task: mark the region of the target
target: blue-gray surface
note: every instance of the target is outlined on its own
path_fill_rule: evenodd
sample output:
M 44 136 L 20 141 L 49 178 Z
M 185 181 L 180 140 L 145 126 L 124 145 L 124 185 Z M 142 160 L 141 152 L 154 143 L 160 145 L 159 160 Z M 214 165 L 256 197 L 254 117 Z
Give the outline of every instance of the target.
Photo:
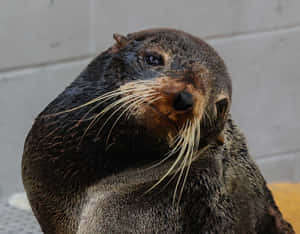
M 42 233 L 40 228 L 36 220 L 31 211 L 23 210 L 13 207 L 12 206 L 8 204 L 7 200 L 4 200 L 0 201 L 0 233 L 3 234 L 38 234 Z

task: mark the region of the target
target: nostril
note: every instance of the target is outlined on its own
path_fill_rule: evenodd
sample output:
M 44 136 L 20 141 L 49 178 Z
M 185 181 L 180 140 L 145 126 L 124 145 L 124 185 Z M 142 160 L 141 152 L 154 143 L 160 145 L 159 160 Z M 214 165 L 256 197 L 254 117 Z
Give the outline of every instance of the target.
M 175 109 L 176 110 L 186 110 L 193 106 L 193 95 L 186 91 L 180 91 L 175 97 L 174 101 L 173 106 Z

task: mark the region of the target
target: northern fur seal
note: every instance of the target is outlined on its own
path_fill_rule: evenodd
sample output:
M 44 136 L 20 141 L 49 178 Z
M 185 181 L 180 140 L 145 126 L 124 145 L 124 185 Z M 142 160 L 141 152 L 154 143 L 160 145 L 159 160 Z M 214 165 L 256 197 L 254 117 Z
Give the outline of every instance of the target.
M 293 233 L 292 227 L 284 220 L 273 199 L 259 170 L 249 155 L 244 136 L 233 121 L 229 112 L 231 101 L 231 81 L 224 62 L 212 48 L 202 40 L 184 32 L 168 29 L 153 29 L 130 34 L 126 36 L 115 34 L 116 43 L 93 60 L 74 82 L 61 93 L 37 118 L 25 142 L 22 166 L 23 182 L 34 213 L 45 233 Z

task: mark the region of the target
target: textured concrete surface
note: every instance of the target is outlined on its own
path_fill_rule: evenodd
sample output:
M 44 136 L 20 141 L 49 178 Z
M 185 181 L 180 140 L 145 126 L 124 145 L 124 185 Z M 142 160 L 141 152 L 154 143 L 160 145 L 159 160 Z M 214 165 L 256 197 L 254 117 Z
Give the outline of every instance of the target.
M 299 129 L 300 110 L 299 106 L 300 96 L 300 52 L 300 2 L 296 0 L 268 0 L 264 1 L 232 0 L 219 1 L 215 0 L 199 1 L 194 0 L 186 2 L 177 0 L 167 1 L 102 1 L 90 0 L 86 1 L 48 0 L 3 0 L 0 4 L 0 150 L 0 197 L 6 197 L 15 192 L 23 190 L 20 175 L 20 165 L 25 137 L 36 115 L 70 83 L 94 56 L 113 43 L 112 36 L 113 32 L 126 33 L 152 27 L 171 27 L 181 29 L 207 39 L 225 59 L 232 77 L 234 86 L 232 111 L 235 119 L 244 131 L 248 139 L 250 151 L 257 161 L 268 181 L 300 181 L 300 140 Z
M 10 204 L 9 203 L 7 199 L 3 199 L 1 200 L 0 201 L 0 233 L 3 234 L 40 234 L 42 233 L 38 223 L 33 214 L 31 210 L 24 210 Z

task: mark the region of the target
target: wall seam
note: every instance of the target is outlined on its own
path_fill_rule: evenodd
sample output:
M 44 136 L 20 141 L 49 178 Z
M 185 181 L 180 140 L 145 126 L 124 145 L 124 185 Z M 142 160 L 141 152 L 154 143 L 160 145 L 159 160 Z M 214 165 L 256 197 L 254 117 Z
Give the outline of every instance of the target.
M 300 29 L 300 22 L 298 23 L 281 26 L 268 28 L 260 30 L 251 30 L 234 32 L 221 34 L 212 35 L 208 36 L 204 36 L 203 39 L 208 40 L 218 40 L 234 38 L 252 36 L 265 34 L 269 33 L 284 32 L 289 32 L 295 30 Z
M 292 151 L 287 151 L 278 153 L 270 154 L 266 154 L 263 156 L 256 156 L 255 159 L 257 161 L 264 161 L 280 159 L 281 157 L 281 159 L 286 158 L 292 158 L 296 156 L 294 155 L 300 153 L 300 150 L 290 150 Z
M 83 61 L 88 60 L 94 58 L 95 55 L 84 55 L 86 56 L 72 57 L 67 59 L 63 59 L 49 62 L 40 64 L 36 64 L 25 66 L 13 67 L 15 68 L 0 69 L 0 76 L 6 76 L 11 74 L 18 73 L 26 72 L 30 70 L 36 70 L 44 68 L 49 68 L 61 65 L 68 65 L 74 63 Z
M 36 69 L 55 66 L 61 64 L 61 65 L 68 64 L 94 58 L 97 55 L 95 51 L 95 36 L 93 24 L 94 16 L 94 9 L 92 9 L 94 6 L 94 0 L 91 0 L 90 11 L 93 12 L 90 21 L 91 32 L 90 35 L 90 53 L 86 55 L 75 57 L 71 57 L 64 59 L 60 59 L 39 64 L 33 64 L 21 66 L 12 67 L 4 68 L 0 69 L 0 76 L 6 75 L 10 73 L 26 71 L 26 70 L 31 69 Z M 297 25 L 288 25 L 284 27 L 275 28 L 270 30 L 247 32 L 218 35 L 205 37 L 202 38 L 206 40 L 210 43 L 218 42 L 226 40 L 243 39 L 255 38 L 256 36 L 260 36 L 272 34 L 279 34 L 291 32 L 300 30 L 300 25 L 296 24 Z

